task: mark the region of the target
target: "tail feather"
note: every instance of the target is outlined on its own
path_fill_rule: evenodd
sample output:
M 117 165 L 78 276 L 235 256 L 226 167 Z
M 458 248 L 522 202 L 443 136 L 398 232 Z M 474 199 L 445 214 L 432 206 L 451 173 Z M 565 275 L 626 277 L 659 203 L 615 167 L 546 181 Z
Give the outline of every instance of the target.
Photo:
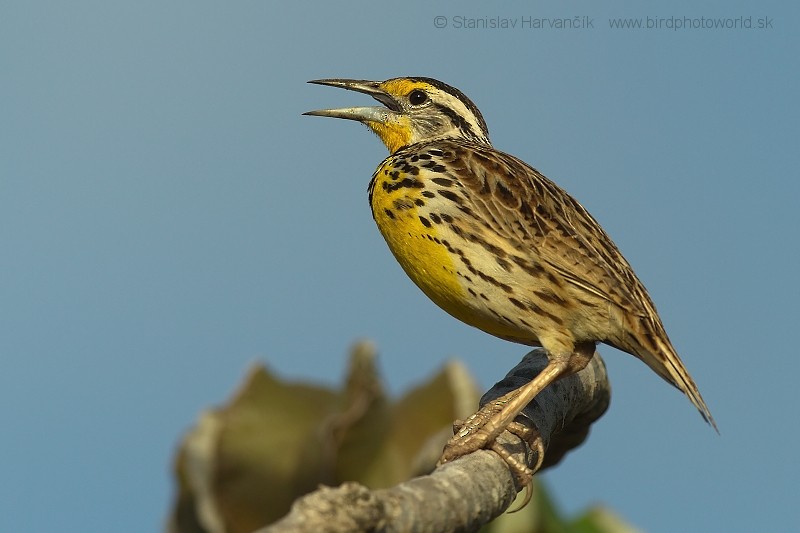
M 623 351 L 630 353 L 640 359 L 666 381 L 674 386 L 684 393 L 698 410 L 705 421 L 719 434 L 719 430 L 711 413 L 697 386 L 662 328 L 658 328 L 663 332 L 659 334 L 644 335 L 650 346 L 644 346 L 642 335 L 627 334 L 625 339 L 618 339 L 622 342 L 605 342 Z
M 684 393 L 698 410 L 705 421 L 719 434 L 719 431 L 715 421 L 697 386 L 672 345 L 668 339 L 664 339 L 656 335 L 654 339 L 655 349 L 655 355 L 651 350 L 643 349 L 635 354 L 664 379 L 675 386 Z

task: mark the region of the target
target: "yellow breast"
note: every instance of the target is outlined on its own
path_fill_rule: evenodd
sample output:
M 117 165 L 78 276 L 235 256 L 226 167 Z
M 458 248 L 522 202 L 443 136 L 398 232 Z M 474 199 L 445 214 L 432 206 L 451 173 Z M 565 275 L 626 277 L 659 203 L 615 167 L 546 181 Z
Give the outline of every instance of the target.
M 474 254 L 474 246 L 442 224 L 441 215 L 451 213 L 454 218 L 458 213 L 456 207 L 441 196 L 432 194 L 433 188 L 428 180 L 436 178 L 423 168 L 415 167 L 395 168 L 390 157 L 376 172 L 370 187 L 370 199 L 374 218 L 392 253 L 413 282 L 435 303 L 457 319 L 496 336 L 528 344 L 535 340 L 530 331 L 500 318 L 495 302 L 505 302 L 510 312 L 514 312 L 513 306 L 507 302 L 506 294 L 497 292 L 502 290 L 483 279 L 474 267 L 480 265 L 485 258 Z M 470 252 L 470 258 L 462 257 Z
M 429 298 L 449 312 L 463 305 L 466 293 L 459 280 L 454 259 L 442 243 L 437 227 L 419 213 L 426 200 L 422 194 L 424 184 L 419 177 L 392 168 L 391 163 L 385 163 L 376 172 L 371 192 L 371 205 L 374 218 L 391 251 L 406 273 L 423 291 Z

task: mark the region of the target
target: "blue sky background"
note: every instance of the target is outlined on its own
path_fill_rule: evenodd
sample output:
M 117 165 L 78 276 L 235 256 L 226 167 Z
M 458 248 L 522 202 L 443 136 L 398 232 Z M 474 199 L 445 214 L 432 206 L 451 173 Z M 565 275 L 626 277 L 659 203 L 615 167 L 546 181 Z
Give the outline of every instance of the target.
M 429 302 L 396 265 L 371 220 L 365 192 L 370 175 L 387 153 L 378 140 L 358 124 L 300 116 L 306 110 L 370 103 L 364 96 L 304 83 L 320 77 L 388 78 L 400 75 L 430 75 L 461 88 L 483 110 L 495 145 L 528 161 L 577 197 L 612 235 L 652 293 L 668 330 L 718 420 L 721 437 L 705 426 L 689 402 L 632 357 L 603 346 L 614 390 L 612 405 L 585 445 L 545 477 L 568 512 L 602 502 L 645 531 L 787 531 L 800 521 L 797 503 L 797 384 L 800 357 L 791 336 L 798 326 L 800 95 L 798 7 L 787 2 L 676 3 L 646 7 L 627 2 L 393 4 L 306 5 L 258 1 L 104 2 L 7 1 L 0 5 L 0 409 L 0 531 L 156 531 L 162 527 L 173 493 L 170 471 L 174 446 L 202 409 L 225 401 L 252 361 L 263 361 L 284 377 L 337 385 L 350 343 L 364 336 L 377 342 L 388 388 L 396 395 L 430 375 L 449 357 L 462 357 L 485 389 L 512 367 L 527 350 L 461 325 Z M 771 29 L 610 29 L 611 17 L 663 17 L 770 17 Z M 458 29 L 456 16 L 523 18 L 589 16 L 593 29 Z M 436 16 L 446 17 L 447 28 L 435 28 Z

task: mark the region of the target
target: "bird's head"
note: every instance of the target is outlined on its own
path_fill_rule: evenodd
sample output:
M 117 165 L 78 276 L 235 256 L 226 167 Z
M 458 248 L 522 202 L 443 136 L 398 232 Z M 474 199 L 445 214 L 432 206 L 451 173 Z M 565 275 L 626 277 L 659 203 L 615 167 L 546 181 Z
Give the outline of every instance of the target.
M 432 78 L 416 77 L 392 78 L 383 82 L 345 79 L 326 79 L 314 80 L 309 83 L 338 87 L 367 94 L 381 102 L 384 106 L 356 107 L 311 111 L 303 114 L 349 119 L 361 122 L 375 132 L 392 154 L 402 147 L 425 141 L 448 138 L 463 139 L 488 145 L 490 144 L 486 123 L 477 107 L 460 90 Z

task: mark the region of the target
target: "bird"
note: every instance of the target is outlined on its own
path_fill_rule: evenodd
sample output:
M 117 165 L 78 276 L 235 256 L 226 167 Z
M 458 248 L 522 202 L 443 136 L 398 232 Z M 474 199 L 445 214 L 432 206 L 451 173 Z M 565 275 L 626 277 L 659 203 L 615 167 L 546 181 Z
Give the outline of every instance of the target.
M 647 290 L 604 229 L 575 198 L 523 160 L 493 148 L 486 123 L 477 106 L 459 89 L 430 77 L 401 77 L 380 81 L 352 79 L 317 79 L 308 82 L 367 94 L 383 105 L 310 111 L 303 114 L 360 121 L 376 134 L 389 150 L 389 156 L 378 166 L 369 183 L 368 193 L 373 219 L 395 258 L 412 281 L 437 305 L 457 319 L 501 339 L 546 350 L 548 364 L 533 380 L 477 412 L 446 445 L 440 462 L 446 462 L 491 445 L 532 399 L 552 382 L 581 370 L 589 363 L 599 342 L 633 355 L 688 397 L 708 424 L 718 429 L 707 404 L 672 344 Z M 533 473 L 503 457 L 521 476 Z

